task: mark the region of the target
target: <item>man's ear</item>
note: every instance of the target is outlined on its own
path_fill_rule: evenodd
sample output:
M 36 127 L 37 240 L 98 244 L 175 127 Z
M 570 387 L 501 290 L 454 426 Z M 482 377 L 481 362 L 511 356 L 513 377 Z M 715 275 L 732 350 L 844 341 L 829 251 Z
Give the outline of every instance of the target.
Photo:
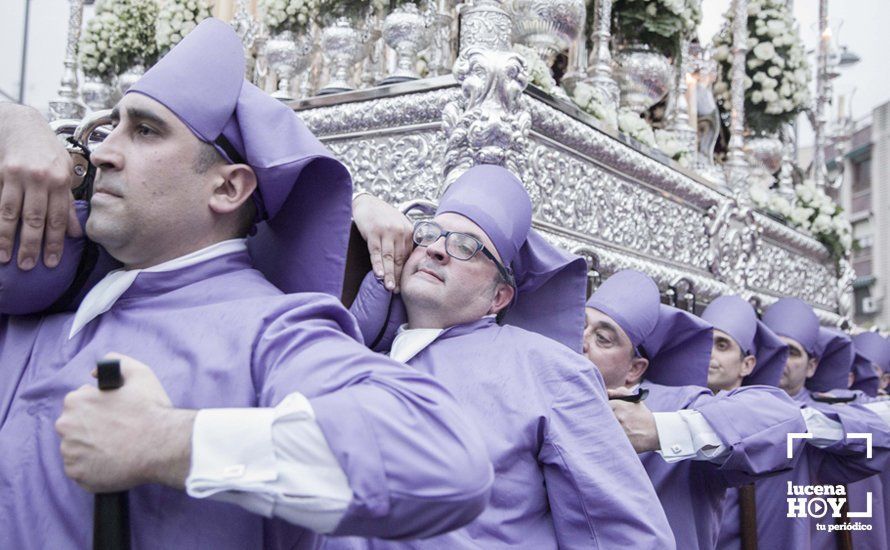
M 806 375 L 807 378 L 811 378 L 815 373 L 818 363 L 817 359 L 814 357 L 810 357 L 808 360 Z
M 228 214 L 236 211 L 248 200 L 257 187 L 257 181 L 256 176 L 252 168 L 244 164 L 222 164 L 215 168 L 215 176 L 209 205 L 212 211 L 217 214 Z
M 512 300 L 516 290 L 510 285 L 502 283 L 498 283 L 498 287 L 495 293 L 489 313 L 490 314 L 496 314 L 508 306 Z
M 648 359 L 641 357 L 634 357 L 631 362 L 631 366 L 626 378 L 625 383 L 628 386 L 636 385 L 641 382 L 649 364 Z
M 753 355 L 747 355 L 742 361 L 741 369 L 740 374 L 742 378 L 751 374 L 756 366 L 756 357 Z

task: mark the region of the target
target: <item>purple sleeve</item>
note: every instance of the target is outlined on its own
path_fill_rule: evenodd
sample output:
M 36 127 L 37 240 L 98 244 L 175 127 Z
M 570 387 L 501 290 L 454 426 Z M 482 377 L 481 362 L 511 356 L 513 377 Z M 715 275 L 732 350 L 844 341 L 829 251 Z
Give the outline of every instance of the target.
M 382 355 L 371 352 L 357 341 L 357 326 L 345 308 L 329 296 L 312 294 L 271 322 L 258 342 L 254 354 L 254 372 L 260 388 L 260 406 L 272 406 L 294 391 L 308 396 L 326 440 L 347 476 L 354 495 L 347 512 L 333 534 L 396 539 L 427 537 L 460 527 L 474 519 L 486 506 L 494 476 L 483 439 L 462 413 L 454 398 L 434 379 Z
M 546 357 L 533 358 L 549 396 L 551 404 L 539 459 L 542 465 L 557 538 L 561 548 L 585 548 L 598 549 L 625 548 L 661 550 L 675 548 L 674 537 L 655 491 L 639 459 L 606 402 L 599 377 L 594 375 L 595 367 L 583 357 L 564 347 L 564 353 L 550 348 Z
M 74 310 L 82 299 L 86 292 L 90 288 L 109 271 L 120 266 L 102 248 L 89 242 L 85 237 L 73 238 L 66 236 L 62 258 L 59 265 L 52 269 L 47 268 L 40 257 L 35 267 L 29 271 L 21 271 L 14 260 L 0 266 L 0 314 L 21 315 L 39 313 L 55 305 L 64 310 Z M 76 201 L 77 214 L 83 228 L 88 214 L 88 203 L 84 201 Z M 13 258 L 16 257 L 19 245 L 18 238 L 14 244 Z M 81 267 L 81 262 L 86 255 L 88 260 Z M 71 288 L 76 283 L 79 288 Z
M 890 434 L 886 423 L 876 414 L 855 404 L 843 405 L 831 405 L 816 403 L 810 405 L 832 419 L 841 423 L 845 434 L 844 439 L 831 446 L 819 450 L 822 457 L 818 475 L 820 483 L 849 483 L 880 473 L 884 470 L 890 457 Z M 851 434 L 871 434 L 872 458 L 867 457 L 867 442 L 864 438 L 850 437 Z
M 725 394 L 700 396 L 690 407 L 701 413 L 730 451 L 720 468 L 734 484 L 753 482 L 755 477 L 790 469 L 794 465 L 787 457 L 787 434 L 792 432 L 803 433 L 808 431 L 799 407 L 782 389 L 766 386 L 746 386 Z
M 390 348 L 399 327 L 407 321 L 407 315 L 401 298 L 387 290 L 381 281 L 374 276 L 373 272 L 369 272 L 365 277 L 349 310 L 355 318 L 366 346 L 375 351 L 387 352 Z

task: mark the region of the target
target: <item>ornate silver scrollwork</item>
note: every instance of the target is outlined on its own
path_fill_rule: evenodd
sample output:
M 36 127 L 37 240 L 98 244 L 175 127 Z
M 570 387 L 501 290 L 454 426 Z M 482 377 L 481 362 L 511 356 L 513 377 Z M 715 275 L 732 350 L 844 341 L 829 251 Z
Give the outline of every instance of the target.
M 487 50 L 500 51 L 508 50 L 512 47 L 510 42 L 512 27 L 512 21 L 509 13 L 503 9 L 504 2 L 497 0 L 471 0 L 461 9 L 460 37 L 459 52 L 461 57 L 472 48 L 482 48 Z
M 443 127 L 446 137 L 445 167 L 446 185 L 473 165 L 485 163 L 502 165 L 518 174 L 522 174 L 531 122 L 531 118 L 521 102 L 522 94 L 528 83 L 529 76 L 523 58 L 514 52 L 471 48 L 461 54 L 455 64 L 454 73 L 456 79 L 461 85 L 463 98 L 445 105 L 442 115 Z
M 707 233 L 711 240 L 711 247 L 709 257 L 709 269 L 716 277 L 729 285 L 735 293 L 742 293 L 749 285 L 758 261 L 758 254 L 763 230 L 756 220 L 752 209 L 748 205 L 741 203 L 736 199 L 731 199 L 709 210 L 708 215 L 710 222 L 707 229 Z

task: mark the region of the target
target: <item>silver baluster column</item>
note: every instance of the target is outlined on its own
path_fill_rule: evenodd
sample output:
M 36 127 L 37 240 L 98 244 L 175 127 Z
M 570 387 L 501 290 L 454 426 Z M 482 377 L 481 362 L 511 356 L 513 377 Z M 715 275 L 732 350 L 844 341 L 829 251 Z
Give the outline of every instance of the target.
M 610 44 L 611 36 L 610 32 L 612 0 L 597 0 L 594 5 L 594 19 L 592 35 L 593 48 L 590 53 L 588 73 L 588 77 L 584 82 L 601 89 L 612 102 L 609 106 L 603 106 L 609 111 L 617 112 L 619 96 L 619 88 L 613 77 Z
M 744 190 L 746 176 L 748 167 L 743 150 L 744 144 L 745 118 L 744 108 L 746 67 L 745 60 L 747 49 L 747 0 L 732 0 L 733 19 L 732 36 L 733 34 L 732 57 L 730 136 L 725 167 L 727 174 L 726 180 L 731 190 L 738 192 Z M 746 192 L 741 196 L 747 196 Z
M 690 121 L 687 94 L 688 89 L 687 76 L 690 72 L 691 65 L 690 60 L 690 50 L 688 37 L 682 37 L 681 42 L 679 62 L 675 61 L 676 82 L 673 88 L 673 95 L 669 101 L 668 121 L 667 130 L 690 151 L 697 151 L 697 134 Z
M 77 70 L 78 66 L 77 53 L 77 46 L 80 36 L 83 11 L 83 0 L 69 0 L 69 15 L 67 40 L 63 74 L 56 98 L 49 102 L 49 120 L 70 119 L 79 119 L 83 117 L 86 111 L 86 106 L 81 102 Z
M 816 88 L 816 96 L 814 118 L 814 145 L 813 168 L 813 179 L 817 188 L 824 188 L 826 180 L 825 153 L 825 129 L 827 121 L 825 108 L 831 97 L 828 75 L 828 53 L 830 42 L 830 31 L 828 23 L 828 0 L 819 0 L 819 26 L 820 38 L 817 59 Z

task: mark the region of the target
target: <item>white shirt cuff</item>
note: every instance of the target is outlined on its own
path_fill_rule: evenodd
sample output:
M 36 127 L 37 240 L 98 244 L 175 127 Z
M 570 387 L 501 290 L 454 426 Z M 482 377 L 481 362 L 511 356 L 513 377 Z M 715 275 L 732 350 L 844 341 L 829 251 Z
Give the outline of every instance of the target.
M 196 498 L 208 497 L 233 503 L 266 517 L 275 516 L 321 533 L 330 532 L 337 526 L 352 499 L 352 493 L 346 476 L 336 459 L 315 419 L 311 404 L 301 393 L 288 395 L 276 408 L 207 409 L 198 412 L 193 429 L 191 470 L 185 484 L 189 495 Z
M 653 412 L 661 448 L 658 452 L 665 461 L 671 463 L 683 460 L 700 460 L 717 461 L 726 455 L 729 451 L 704 417 L 696 410 L 681 410 L 673 412 Z
M 809 433 L 813 434 L 813 438 L 807 440 L 808 444 L 812 445 L 818 448 L 826 448 L 844 439 L 845 433 L 841 423 L 830 419 L 825 414 L 811 407 L 804 407 L 800 409 Z

